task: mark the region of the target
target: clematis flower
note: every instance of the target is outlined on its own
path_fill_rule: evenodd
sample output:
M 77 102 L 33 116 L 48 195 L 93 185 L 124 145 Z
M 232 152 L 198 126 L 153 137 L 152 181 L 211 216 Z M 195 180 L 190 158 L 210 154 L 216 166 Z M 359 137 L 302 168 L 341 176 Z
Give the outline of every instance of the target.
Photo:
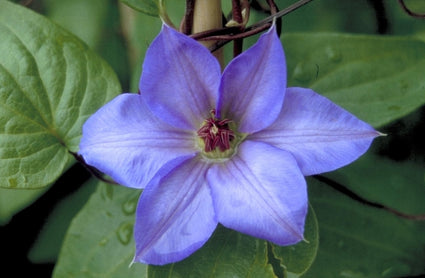
M 219 222 L 228 228 L 281 245 L 294 244 L 303 239 L 304 226 L 308 205 L 305 176 L 333 170 L 352 162 L 366 151 L 374 138 L 379 135 L 372 127 L 313 91 L 305 88 L 286 88 L 286 69 L 284 52 L 274 27 L 260 37 L 256 44 L 231 61 L 222 73 L 215 58 L 200 43 L 163 25 L 163 29 L 147 50 L 139 86 L 140 94 L 121 94 L 90 117 L 84 125 L 79 152 L 87 163 L 106 173 L 118 183 L 128 187 L 144 189 L 137 207 L 134 234 L 136 245 L 135 262 L 160 265 L 182 260 L 201 247 L 209 238 Z

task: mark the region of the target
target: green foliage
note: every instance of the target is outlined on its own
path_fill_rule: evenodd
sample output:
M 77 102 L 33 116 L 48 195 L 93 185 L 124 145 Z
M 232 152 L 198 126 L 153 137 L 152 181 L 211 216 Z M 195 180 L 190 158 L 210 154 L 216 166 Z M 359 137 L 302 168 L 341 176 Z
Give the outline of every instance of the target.
M 31 262 L 38 263 L 55 263 L 57 259 L 64 238 L 71 221 L 88 200 L 91 194 L 96 190 L 97 184 L 97 180 L 93 179 L 82 185 L 78 190 L 67 196 L 53 208 L 37 238 L 28 254 L 28 257 Z M 28 190 L 19 190 L 22 192 L 28 192 Z
M 407 214 L 420 214 L 425 212 L 425 166 L 421 164 L 410 161 L 398 162 L 369 153 L 353 163 L 341 169 L 341 170 L 328 173 L 325 176 L 342 184 L 367 200 L 381 204 Z
M 158 17 L 159 12 L 158 1 L 159 0 L 120 0 L 121 2 L 138 11 L 146 14 L 152 16 Z
M 147 266 L 136 263 L 128 268 L 134 254 L 133 226 L 134 220 L 134 215 L 140 191 L 136 190 L 99 183 L 98 189 L 73 221 L 67 233 L 55 271 L 54 277 L 129 277 L 203 277 L 207 273 L 217 277 L 276 277 L 268 260 L 267 242 L 219 226 L 211 238 L 204 247 L 182 262 L 161 266 Z M 311 208 L 307 221 L 305 234 L 306 242 L 302 242 L 296 245 L 286 247 L 272 246 L 272 251 L 285 270 L 296 274 L 300 274 L 307 270 L 316 255 L 318 244 L 318 227 L 314 212 Z
M 425 43 L 416 39 L 403 37 L 384 37 L 338 34 L 292 34 L 283 37 L 283 43 L 287 56 L 289 85 L 312 88 L 348 110 L 363 120 L 377 127 L 387 124 L 415 110 L 425 103 L 425 81 L 422 76 L 425 71 Z
M 425 248 L 425 223 L 400 218 L 386 211 L 359 203 L 332 189 L 327 185 L 309 177 L 309 198 L 315 210 L 310 209 L 306 226 L 305 241 L 293 246 L 280 247 L 219 226 L 205 246 L 184 261 L 160 267 L 135 263 L 129 267 L 134 253 L 133 226 L 139 191 L 92 181 L 82 187 L 82 191 L 60 203 L 49 218 L 29 256 L 31 260 L 38 262 L 54 261 L 70 220 L 96 185 L 96 191 L 74 219 L 68 229 L 54 273 L 54 278 L 69 277 L 260 277 L 397 277 L 424 274 Z M 4 224 L 18 211 L 38 198 L 75 161 L 68 151 L 77 152 L 83 122 L 106 102 L 121 91 L 116 75 L 105 62 L 76 37 L 43 17 L 12 3 L 0 0 L 0 188 L 0 224 Z M 284 18 L 283 41 L 288 63 L 289 86 L 311 87 L 376 127 L 388 124 L 410 113 L 425 104 L 425 50 L 423 21 L 413 20 L 401 11 L 397 3 L 386 3 L 390 34 L 417 36 L 403 37 L 343 34 L 342 32 L 375 33 L 376 19 L 369 1 L 330 1 L 315 1 Z M 110 63 L 123 82 L 123 87 L 128 87 L 128 55 L 132 70 L 132 91 L 136 92 L 145 51 L 160 29 L 158 0 L 120 0 L 137 11 L 119 8 L 115 1 L 43 0 L 45 15 L 77 35 Z M 325 175 L 370 201 L 377 202 L 405 213 L 418 214 L 425 212 L 424 169 L 423 162 L 396 162 L 373 155 L 366 155 L 354 164 Z M 167 1 L 167 13 L 177 26 L 181 18 L 184 1 Z M 265 14 L 252 11 L 251 22 L 261 19 Z M 411 7 L 420 11 L 424 4 L 418 0 Z M 245 48 L 257 41 L 254 37 L 244 41 Z M 288 6 L 287 0 L 276 0 L 280 8 Z M 379 139 L 374 144 L 381 144 L 394 134 Z
M 20 211 L 22 209 L 30 204 L 45 192 L 50 187 L 44 187 L 44 188 L 29 190 L 12 189 L 6 188 L 0 188 L 0 226 L 7 224 L 9 222 L 13 215 Z
M 311 206 L 310 207 L 309 212 L 307 216 L 304 235 L 305 240 L 293 246 L 281 247 L 276 245 L 272 245 L 272 251 L 275 257 L 280 261 L 280 265 L 284 268 L 285 276 L 296 277 L 302 276 L 310 267 L 314 261 L 319 247 L 319 228 L 315 212 Z
M 74 36 L 33 12 L 6 1 L 0 1 L 0 53 L 0 124 L 0 187 L 15 188 L 38 188 L 53 183 L 75 160 L 68 151 L 77 152 L 82 125 L 87 118 L 106 102 L 121 91 L 115 72 L 84 44 Z
M 425 257 L 425 240 L 423 236 L 425 229 L 425 223 L 421 221 L 406 220 L 394 215 L 387 211 L 371 207 L 354 200 L 334 190 L 327 185 L 312 178 L 308 179 L 310 200 L 316 211 L 320 229 L 320 247 L 316 260 L 304 277 L 401 277 L 423 274 Z M 369 155 L 351 165 L 327 176 L 359 193 L 368 200 L 378 201 L 407 213 L 423 213 L 425 192 L 424 168 L 412 163 L 397 163 Z
M 258 277 L 271 278 L 275 277 L 272 267 L 268 262 L 267 253 L 267 242 L 259 240 L 219 226 L 205 246 L 187 259 L 177 263 L 163 266 L 149 266 L 148 278 L 152 278 L 173 277 L 190 278 L 210 276 L 211 277 Z
M 133 231 L 134 215 L 140 191 L 119 186 L 99 183 L 97 190 L 91 197 L 87 203 L 72 222 L 64 241 L 58 262 L 55 268 L 53 277 L 57 278 L 66 277 L 78 277 L 82 278 L 95 277 L 111 278 L 114 277 L 124 277 L 129 278 L 136 277 L 140 278 L 147 277 L 147 265 L 135 264 L 129 267 L 134 255 L 135 247 L 133 236 Z

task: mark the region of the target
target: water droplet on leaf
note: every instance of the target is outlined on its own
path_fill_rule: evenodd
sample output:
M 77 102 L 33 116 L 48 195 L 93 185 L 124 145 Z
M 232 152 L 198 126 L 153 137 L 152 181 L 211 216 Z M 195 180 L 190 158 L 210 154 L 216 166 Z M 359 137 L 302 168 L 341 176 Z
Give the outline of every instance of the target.
M 130 241 L 133 234 L 133 222 L 123 222 L 119 227 L 116 232 L 117 237 L 118 239 L 122 244 L 127 245 Z
M 104 200 L 112 200 L 113 196 L 113 186 L 107 185 L 103 186 L 102 185 L 101 195 Z
M 10 178 L 8 179 L 9 187 L 12 188 L 13 188 L 17 187 L 17 183 L 18 185 L 16 178 Z
M 388 268 L 387 268 L 381 273 L 382 275 L 382 277 L 395 277 L 404 276 L 410 274 L 411 270 L 411 267 L 403 263 L 394 263 L 393 265 Z
M 316 78 L 318 74 L 319 69 L 317 65 L 310 63 L 300 62 L 302 63 L 298 63 L 294 70 L 293 75 L 296 80 L 303 83 L 306 83 Z
M 103 238 L 99 243 L 99 245 L 103 246 L 106 245 L 107 241 L 108 243 L 108 238 Z
M 341 61 L 342 60 L 342 56 L 341 52 L 332 47 L 330 47 L 328 46 L 325 50 L 326 57 L 332 62 L 336 63 Z
M 137 205 L 138 200 L 138 196 L 134 196 L 126 201 L 122 204 L 122 208 L 123 212 L 127 215 L 131 215 L 135 213 Z

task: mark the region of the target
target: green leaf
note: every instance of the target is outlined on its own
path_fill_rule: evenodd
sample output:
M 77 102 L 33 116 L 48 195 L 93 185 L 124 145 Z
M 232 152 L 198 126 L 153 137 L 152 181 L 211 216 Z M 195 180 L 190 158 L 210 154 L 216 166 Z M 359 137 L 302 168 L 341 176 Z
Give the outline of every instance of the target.
M 381 126 L 399 118 L 413 111 L 425 103 L 425 80 L 422 75 L 425 70 L 425 43 L 409 37 L 386 37 L 336 34 L 293 34 L 284 36 L 283 40 L 287 58 L 289 81 L 290 86 L 298 86 L 311 88 L 327 97 L 362 119 L 376 127 Z
M 218 226 L 213 235 L 205 245 L 199 250 L 186 259 L 180 262 L 163 266 L 149 266 L 149 278 L 176 277 L 192 278 L 215 277 L 275 277 L 272 266 L 268 263 L 267 250 L 267 242 L 253 238 L 249 236 Z
M 270 259 L 278 259 L 281 267 L 283 267 L 287 273 L 297 277 L 308 269 L 315 258 L 318 246 L 318 227 L 314 211 L 310 209 L 307 219 L 305 231 L 305 237 L 308 242 L 302 242 L 295 245 L 283 247 L 271 244 L 268 245 L 266 241 L 251 237 L 223 227 L 219 225 L 214 233 L 207 243 L 199 250 L 186 259 L 180 262 L 163 266 L 149 266 L 149 278 L 176 277 L 275 277 L 275 273 L 270 262 L 268 256 L 271 255 L 276 257 Z M 268 246 L 270 246 L 272 252 L 269 252 Z M 283 271 L 279 274 L 283 275 Z
M 121 2 L 138 11 L 146 14 L 152 16 L 158 17 L 159 13 L 159 9 L 158 0 L 120 0 Z
M 106 20 L 108 20 L 108 10 L 110 6 L 109 0 L 92 0 L 88 1 L 84 0 L 63 0 L 59 1 L 53 0 L 44 0 L 43 4 L 45 8 L 45 15 L 50 19 L 79 37 L 93 49 L 97 46 L 102 37 L 102 33 Z
M 353 200 L 324 184 L 313 179 L 308 179 L 310 200 L 315 209 L 319 223 L 320 233 L 320 247 L 315 261 L 304 277 L 368 277 L 372 278 L 379 277 L 403 277 L 424 274 L 425 250 L 425 240 L 424 236 L 425 222 L 418 222 L 402 219 L 383 210 L 367 206 Z
M 306 221 L 304 234 L 305 240 L 295 245 L 283 247 L 275 245 L 272 245 L 272 251 L 277 259 L 279 259 L 282 267 L 284 268 L 286 275 L 290 275 L 290 277 L 299 277 L 309 269 L 313 262 L 316 256 L 319 246 L 319 229 L 317 221 L 316 216 L 312 207 L 310 206 Z
M 313 260 L 317 249 L 318 230 L 314 213 L 311 209 L 307 220 L 305 236 L 309 243 L 303 242 L 297 245 L 284 247 L 273 246 L 273 253 L 269 252 L 267 242 L 225 228 L 219 225 L 210 240 L 203 247 L 188 258 L 180 262 L 163 266 L 148 266 L 136 263 L 129 267 L 135 252 L 133 233 L 134 216 L 140 191 L 123 187 L 108 185 L 100 183 L 97 189 L 85 206 L 73 220 L 65 238 L 54 273 L 54 277 L 152 277 L 204 277 L 208 276 L 219 277 L 275 277 L 272 266 L 269 261 L 268 254 L 275 254 L 281 264 L 289 273 L 300 274 L 308 268 Z
M 54 272 L 53 277 L 57 278 L 64 277 L 77 277 L 84 278 L 88 277 L 119 278 L 123 277 L 130 278 L 135 277 L 140 278 L 147 277 L 147 269 L 146 265 L 136 263 L 129 267 L 135 252 L 135 245 L 133 237 L 134 212 L 135 212 L 140 191 L 123 187 L 99 183 L 96 191 L 72 222 L 70 227 L 66 235 Z
M 0 188 L 0 226 L 8 223 L 12 217 L 14 215 L 24 208 L 31 204 L 46 191 L 50 187 L 45 187 L 40 189 L 26 190 L 18 189 Z
M 377 156 L 371 153 L 367 153 L 358 160 L 351 164 L 339 170 L 326 174 L 325 176 L 345 186 L 364 198 L 370 201 L 379 203 L 407 214 L 425 214 L 425 168 L 423 165 L 409 161 L 402 162 L 398 162 Z
M 65 234 L 73 218 L 84 205 L 95 190 L 97 185 L 97 181 L 93 179 L 84 184 L 77 190 L 62 200 L 56 205 L 48 216 L 36 240 L 32 246 L 28 254 L 29 260 L 34 263 L 52 263 L 56 262 Z M 23 191 L 27 192 L 28 190 Z
M 59 1 L 55 0 L 43 0 L 43 6 L 45 11 L 45 15 L 50 19 L 79 37 L 92 49 L 108 62 L 115 71 L 124 87 L 129 83 L 129 72 L 126 43 L 123 37 L 123 32 L 121 29 L 119 2 L 112 0 L 63 0 Z M 124 14 L 122 17 L 122 21 L 132 20 Z
M 21 6 L 5 1 L 0 1 L 0 76 L 0 187 L 17 188 L 39 188 L 52 183 L 68 168 L 75 162 L 69 151 L 77 152 L 81 134 L 81 128 L 86 119 L 105 103 L 120 92 L 120 86 L 115 74 L 106 63 L 77 38 L 39 15 Z

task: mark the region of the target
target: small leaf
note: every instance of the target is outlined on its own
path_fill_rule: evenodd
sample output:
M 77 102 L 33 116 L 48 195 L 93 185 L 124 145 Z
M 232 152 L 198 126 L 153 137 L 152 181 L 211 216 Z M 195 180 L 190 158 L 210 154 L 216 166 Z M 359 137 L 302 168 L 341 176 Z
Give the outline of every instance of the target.
M 133 238 L 133 226 L 135 217 L 134 215 L 140 191 L 119 186 L 115 186 L 99 182 L 96 192 L 90 198 L 86 204 L 73 220 L 65 238 L 54 272 L 53 277 L 57 278 L 64 277 L 77 277 L 84 278 L 88 277 L 119 278 L 123 277 L 130 278 L 140 278 L 147 277 L 147 266 L 137 263 L 129 267 L 134 255 L 135 249 L 135 244 Z
M 21 6 L 5 1 L 0 1 L 0 76 L 0 187 L 17 188 L 39 188 L 52 183 L 68 168 L 75 162 L 69 151 L 77 152 L 81 134 L 81 128 L 86 119 L 105 103 L 121 91 L 115 74 L 108 65 L 77 38 L 39 15 Z
M 381 126 L 406 115 L 425 103 L 425 80 L 422 75 L 425 70 L 425 42 L 409 37 L 387 37 L 335 34 L 307 34 L 293 34 L 284 36 L 283 40 L 288 62 L 289 85 L 294 86 L 309 87 L 329 98 L 360 118 L 376 127 Z
M 159 13 L 158 2 L 158 0 L 120 0 L 121 2 L 138 11 L 146 14 L 152 16 L 158 17 Z
M 425 223 L 402 219 L 383 210 L 367 206 L 351 199 L 326 185 L 313 179 L 308 179 L 310 200 L 315 209 L 319 223 L 320 233 L 320 247 L 315 261 L 310 269 L 303 277 L 404 277 L 424 274 L 425 250 L 425 240 L 424 235 Z M 367 180 L 367 175 L 361 175 Z
M 304 234 L 305 240 L 295 245 L 283 247 L 275 245 L 272 245 L 272 250 L 276 258 L 278 258 L 281 262 L 281 266 L 284 268 L 287 275 L 292 275 L 289 277 L 299 277 L 309 269 L 313 262 L 316 256 L 318 250 L 319 244 L 319 229 L 315 213 L 311 205 L 310 204 L 309 211 L 306 221 Z

